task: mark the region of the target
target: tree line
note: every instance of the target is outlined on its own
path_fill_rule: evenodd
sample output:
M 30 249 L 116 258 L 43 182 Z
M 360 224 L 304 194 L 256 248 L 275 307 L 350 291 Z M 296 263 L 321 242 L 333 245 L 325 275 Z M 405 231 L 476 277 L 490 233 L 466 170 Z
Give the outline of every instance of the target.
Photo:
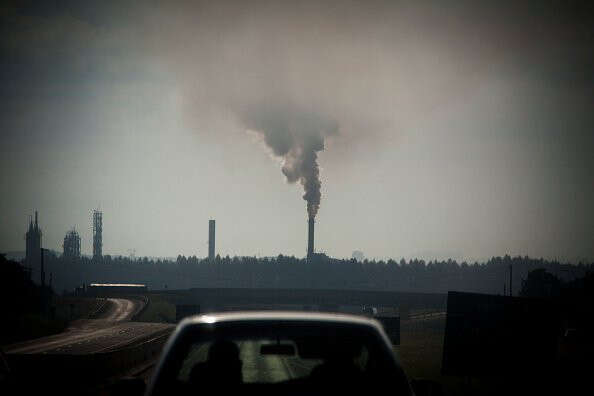
M 530 271 L 542 269 L 564 281 L 569 281 L 583 277 L 594 268 L 594 263 L 562 263 L 558 261 L 506 255 L 502 257 L 494 257 L 483 263 L 467 263 L 450 259 L 425 261 L 420 259 L 400 260 L 372 260 L 338 259 L 319 254 L 309 260 L 292 256 L 279 255 L 275 257 L 216 257 L 213 261 L 204 258 L 179 256 L 175 259 L 153 259 L 106 255 L 98 261 L 85 257 L 74 259 L 48 252 L 45 259 L 46 275 L 53 274 L 53 288 L 57 291 L 72 291 L 75 287 L 91 283 L 144 283 L 151 289 L 182 289 L 198 287 L 273 288 L 310 288 L 376 290 L 445 293 L 450 290 L 497 294 L 509 293 L 510 271 L 512 279 L 512 289 L 514 296 L 518 294 Z M 39 282 L 39 268 L 31 268 L 33 280 Z

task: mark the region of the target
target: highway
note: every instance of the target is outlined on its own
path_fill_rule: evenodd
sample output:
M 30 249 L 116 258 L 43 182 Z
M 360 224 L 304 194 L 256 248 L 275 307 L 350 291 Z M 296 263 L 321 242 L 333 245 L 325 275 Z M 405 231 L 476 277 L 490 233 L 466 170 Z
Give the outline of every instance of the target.
M 290 356 L 269 355 L 265 356 L 260 354 L 260 349 L 263 344 L 263 341 L 242 341 L 237 343 L 240 353 L 240 358 L 242 362 L 242 377 L 244 383 L 271 383 L 278 382 L 305 377 L 309 375 L 314 367 L 321 363 L 321 361 L 315 360 L 304 361 L 298 357 Z M 191 354 L 186 360 L 180 374 L 180 378 L 188 379 L 190 371 L 195 364 L 206 361 L 207 359 L 209 344 L 202 344 L 198 348 L 191 352 Z
M 65 332 L 58 334 L 27 341 L 7 346 L 5 351 L 10 354 L 61 354 L 76 355 L 110 351 L 155 337 L 173 330 L 173 326 L 168 324 L 133 322 L 129 321 L 143 306 L 143 302 L 139 300 L 116 298 L 109 298 L 109 308 L 102 314 L 100 319 L 88 319 L 75 321 Z
M 239 343 L 240 353 L 240 358 L 243 363 L 243 381 L 247 383 L 253 382 L 258 383 L 269 383 L 278 382 L 305 377 L 309 375 L 312 369 L 322 362 L 320 361 L 309 360 L 307 362 L 296 357 L 289 357 L 274 355 L 264 356 L 260 354 L 261 342 L 253 341 Z

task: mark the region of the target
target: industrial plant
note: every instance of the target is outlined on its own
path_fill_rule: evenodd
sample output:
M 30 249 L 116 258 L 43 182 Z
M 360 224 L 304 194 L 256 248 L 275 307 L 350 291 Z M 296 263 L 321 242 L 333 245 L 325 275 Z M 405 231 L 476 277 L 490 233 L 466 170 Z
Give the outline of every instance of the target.
M 38 220 L 38 212 L 35 210 L 34 221 L 33 216 L 29 216 L 29 223 L 27 231 L 25 235 L 26 242 L 25 265 L 28 269 L 35 268 L 41 268 L 43 259 L 42 254 L 43 250 L 42 245 L 42 232 Z M 77 259 L 81 257 L 81 238 L 74 226 L 71 230 L 67 231 L 63 240 L 63 257 Z M 102 258 L 102 211 L 94 210 L 92 215 L 93 245 L 93 260 L 99 260 Z
M 38 222 L 38 212 L 35 211 L 34 219 L 30 215 L 28 229 L 25 236 L 26 242 L 26 252 L 25 265 L 29 268 L 39 268 L 40 264 L 42 248 L 42 232 Z M 93 261 L 100 261 L 103 256 L 102 250 L 103 246 L 102 235 L 103 237 L 103 215 L 102 211 L 95 209 L 92 213 L 92 257 Z M 81 239 L 80 235 L 73 226 L 71 230 L 67 231 L 63 240 L 63 256 L 66 258 L 81 258 Z M 310 260 L 314 259 L 318 256 L 324 256 L 315 253 L 315 219 L 309 216 L 308 223 L 308 233 L 306 258 Z M 210 219 L 208 223 L 208 259 L 214 262 L 216 255 L 216 220 Z
M 69 258 L 80 258 L 81 254 L 81 239 L 77 231 L 73 228 L 73 229 L 67 232 L 66 236 L 64 237 L 63 248 L 63 256 Z

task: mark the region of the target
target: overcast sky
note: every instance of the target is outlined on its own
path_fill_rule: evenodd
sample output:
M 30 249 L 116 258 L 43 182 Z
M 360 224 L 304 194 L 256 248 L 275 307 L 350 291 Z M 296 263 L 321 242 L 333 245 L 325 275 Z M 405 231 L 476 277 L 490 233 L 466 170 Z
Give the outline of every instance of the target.
M 325 143 L 318 153 L 322 197 L 316 219 L 316 249 L 336 257 L 350 257 L 353 250 L 362 250 L 368 258 L 404 257 L 482 259 L 495 255 L 525 255 L 566 260 L 594 259 L 594 12 L 589 2 L 485 2 L 345 1 L 92 2 L 57 2 L 47 6 L 20 1 L 0 8 L 0 181 L 0 251 L 24 250 L 28 215 L 39 209 L 45 247 L 61 251 L 64 234 L 73 226 L 81 233 L 83 253 L 91 253 L 91 211 L 99 207 L 104 213 L 104 254 L 129 254 L 129 248 L 144 256 L 207 255 L 208 218 L 217 220 L 217 252 L 223 255 L 306 255 L 307 212 L 301 184 L 289 184 L 281 169 L 288 159 L 278 155 L 286 136 L 295 144 L 314 135 Z

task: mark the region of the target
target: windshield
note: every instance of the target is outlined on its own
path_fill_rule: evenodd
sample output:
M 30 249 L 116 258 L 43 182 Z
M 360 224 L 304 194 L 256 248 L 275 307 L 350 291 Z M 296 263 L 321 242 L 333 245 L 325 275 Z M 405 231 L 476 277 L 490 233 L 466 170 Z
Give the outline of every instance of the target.
M 332 351 L 327 350 L 307 351 L 309 343 L 313 344 L 316 340 L 295 340 L 289 339 L 275 340 L 267 338 L 242 340 L 220 340 L 194 344 L 189 350 L 177 377 L 180 381 L 199 384 L 216 379 L 219 375 L 227 379 L 234 380 L 238 383 L 278 383 L 292 380 L 317 377 L 320 381 L 329 379 L 329 370 L 334 366 L 348 367 L 351 373 L 356 375 L 360 379 L 373 374 L 373 366 L 369 361 L 369 350 L 366 346 L 359 343 L 354 345 L 337 347 Z M 216 371 L 221 368 L 220 374 Z
M 165 393 L 190 394 L 202 389 L 239 387 L 243 389 L 286 394 L 305 391 L 309 393 L 330 388 L 348 390 L 369 388 L 379 386 L 401 387 L 405 395 L 408 389 L 405 376 L 392 357 L 372 334 L 361 329 L 343 328 L 318 325 L 278 327 L 265 326 L 248 329 L 234 326 L 221 330 L 201 330 L 189 332 L 170 352 L 171 357 L 162 369 L 163 377 L 157 387 Z M 401 378 L 394 374 L 402 373 Z

